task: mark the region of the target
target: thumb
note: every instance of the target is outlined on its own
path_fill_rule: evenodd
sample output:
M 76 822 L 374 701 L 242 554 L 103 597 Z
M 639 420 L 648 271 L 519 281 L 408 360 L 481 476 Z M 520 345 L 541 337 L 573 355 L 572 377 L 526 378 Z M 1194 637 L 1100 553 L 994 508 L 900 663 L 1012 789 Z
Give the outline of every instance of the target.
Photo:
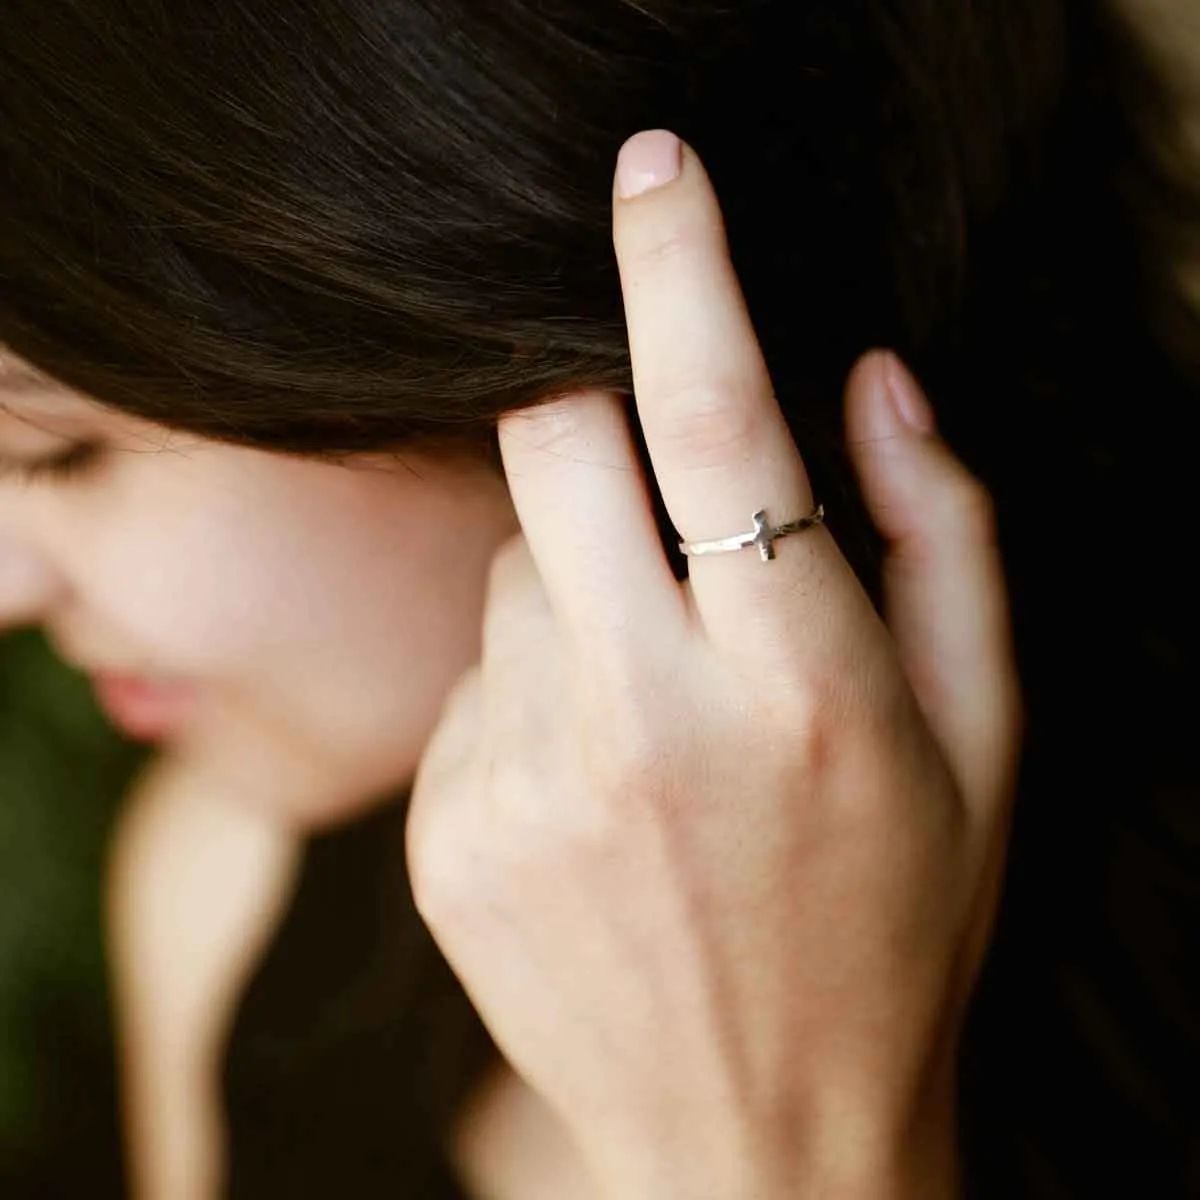
M 874 350 L 858 360 L 846 385 L 846 433 L 851 458 L 868 510 L 887 543 L 883 571 L 885 615 L 911 688 L 970 806 L 1003 805 L 1014 787 L 1022 724 L 1022 708 L 1013 648 L 1007 590 L 998 546 L 992 499 L 985 488 L 952 453 L 935 429 L 932 410 L 919 385 L 894 354 Z

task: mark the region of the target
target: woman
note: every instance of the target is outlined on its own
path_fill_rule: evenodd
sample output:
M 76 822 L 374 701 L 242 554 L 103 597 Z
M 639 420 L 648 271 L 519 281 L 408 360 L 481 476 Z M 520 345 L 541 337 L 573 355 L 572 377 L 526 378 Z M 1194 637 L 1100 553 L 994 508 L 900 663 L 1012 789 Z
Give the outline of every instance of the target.
M 879 1166 L 878 1178 L 845 1178 L 845 1194 L 1098 1194 L 1134 1169 L 1143 1194 L 1180 1194 L 1188 1181 L 1183 1049 L 1196 1029 L 1183 986 L 1149 970 L 1114 971 L 1125 908 L 1106 925 L 1100 899 L 1168 891 L 1166 870 L 1123 868 L 1128 846 L 1150 846 L 1177 862 L 1192 783 L 1167 681 L 1188 666 L 1185 626 L 1171 610 L 1172 448 L 1144 432 L 1182 401 L 1173 376 L 1139 324 L 1134 246 L 1106 156 L 1121 125 L 1104 105 L 1118 67 L 1134 70 L 1094 14 L 1035 3 L 228 6 L 217 19 L 111 3 L 8 4 L 0 27 L 0 336 L 9 348 L 4 452 L 76 475 L 5 488 L 6 620 L 43 622 L 67 659 L 98 674 L 113 713 L 163 753 L 131 798 L 113 851 L 113 943 L 137 1195 L 693 1195 L 711 1181 L 814 1185 L 820 1172 Z M 512 413 L 567 396 L 629 481 L 632 448 L 612 439 L 615 394 L 639 392 L 635 438 L 656 389 L 636 387 L 674 356 L 741 363 L 721 394 L 765 405 L 759 351 L 790 433 L 752 457 L 772 522 L 828 509 L 828 526 L 796 530 L 762 567 L 752 549 L 691 564 L 673 548 L 735 532 L 682 511 L 660 430 L 634 448 L 661 490 L 641 506 L 615 489 L 602 529 L 644 534 L 649 508 L 694 610 L 733 630 L 741 612 L 774 648 L 803 642 L 778 618 L 779 565 L 800 608 L 816 593 L 864 663 L 889 659 L 865 608 L 854 609 L 849 576 L 794 574 L 808 554 L 847 564 L 882 608 L 899 643 L 951 586 L 904 605 L 883 553 L 936 511 L 937 480 L 968 478 L 948 446 L 988 487 L 1010 582 L 1017 659 L 1027 697 L 1011 884 L 986 976 L 966 1031 L 957 1112 L 947 1097 L 953 1046 L 979 963 L 1011 788 L 1005 776 L 1016 723 L 1002 619 L 957 657 L 955 703 L 931 704 L 930 674 L 905 675 L 927 720 L 905 726 L 923 766 L 908 781 L 951 806 L 951 747 L 929 729 L 983 695 L 1003 716 L 985 726 L 997 737 L 986 792 L 990 853 L 954 884 L 938 874 L 954 856 L 921 858 L 906 890 L 907 970 L 933 964 L 918 1003 L 811 1085 L 854 1097 L 824 1140 L 800 1120 L 770 1147 L 734 1153 L 739 1108 L 722 1112 L 698 1059 L 672 1072 L 572 1055 L 589 1040 L 554 1033 L 544 1005 L 562 997 L 577 949 L 561 936 L 604 909 L 611 891 L 565 881 L 565 920 L 542 988 L 509 970 L 523 949 L 469 916 L 510 910 L 518 933 L 555 907 L 541 885 L 497 885 L 491 811 L 532 819 L 518 797 L 488 793 L 472 733 L 494 750 L 498 715 L 521 713 L 528 793 L 546 806 L 573 775 L 532 749 L 567 744 L 560 660 L 546 648 L 581 573 L 605 600 L 570 628 L 611 633 L 645 617 L 663 588 L 645 553 L 604 558 L 609 541 L 580 529 L 564 481 L 535 494 L 534 458 Z M 718 200 L 731 262 L 710 236 L 657 292 L 633 266 L 637 224 L 612 191 L 613 159 L 636 130 L 673 129 L 688 145 L 675 193 L 698 231 L 714 229 Z M 880 346 L 893 346 L 918 370 L 945 439 L 892 436 L 873 423 Z M 952 543 L 975 608 L 1003 601 L 984 525 Z M 876 1050 L 910 1049 L 886 1122 L 863 1097 L 881 1077 Z M 612 972 L 578 969 L 580 1012 L 622 1018 L 633 1002 L 603 1003 Z M 683 1005 L 634 1045 L 644 1063 L 690 1027 Z M 737 275 L 749 322 L 669 324 L 673 312 L 733 311 Z M 769 1094 L 770 1064 L 796 1053 L 800 1030 L 754 1044 Z M 881 912 L 856 893 L 779 914 Z M 784 1001 L 809 995 L 821 969 L 771 976 Z M 776 729 L 756 745 L 780 776 L 796 767 Z M 715 775 L 730 793 L 758 778 L 730 752 Z M 1086 1111 L 1087 1143 L 1056 1120 L 1066 1102 Z M 1113 500 L 1134 480 L 1153 529 Z M 654 1121 L 681 1107 L 696 1117 L 671 1141 Z M 489 646 L 510 647 L 507 670 L 473 670 Z M 946 620 L 907 642 L 946 653 Z M 1136 572 L 1112 570 L 1113 550 L 1145 555 Z M 943 880 L 935 921 L 917 882 Z M 728 713 L 712 732 L 728 750 L 740 725 Z M 883 975 L 848 976 L 857 1005 Z M 848 1062 L 865 1062 L 864 1087 L 843 1086 Z M 611 1068 L 606 1105 L 587 1086 Z M 753 962 L 790 965 L 774 943 Z M 1055 1023 L 1080 1011 L 1091 1024 L 1063 1031 Z

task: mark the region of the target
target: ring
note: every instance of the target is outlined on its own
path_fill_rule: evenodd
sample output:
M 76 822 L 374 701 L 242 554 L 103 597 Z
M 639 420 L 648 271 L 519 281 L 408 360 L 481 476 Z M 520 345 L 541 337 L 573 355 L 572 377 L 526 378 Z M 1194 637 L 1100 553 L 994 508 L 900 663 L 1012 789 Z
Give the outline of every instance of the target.
M 809 528 L 822 522 L 824 518 L 823 505 L 818 505 L 809 515 L 777 526 L 770 526 L 765 509 L 753 513 L 754 530 L 724 538 L 697 542 L 679 542 L 679 549 L 686 555 L 693 556 L 728 552 L 756 546 L 763 562 L 776 558 L 773 542 L 783 536 Z

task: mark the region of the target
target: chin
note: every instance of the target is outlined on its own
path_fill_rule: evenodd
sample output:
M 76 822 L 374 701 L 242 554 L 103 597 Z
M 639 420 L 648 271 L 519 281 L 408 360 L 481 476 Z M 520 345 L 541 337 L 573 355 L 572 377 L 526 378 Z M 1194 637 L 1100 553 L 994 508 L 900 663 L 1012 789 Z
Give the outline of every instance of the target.
M 171 745 L 171 752 L 207 777 L 215 794 L 270 816 L 274 822 L 301 834 L 316 833 L 341 826 L 399 799 L 411 786 L 417 767 L 416 755 L 396 755 L 396 747 L 391 745 L 387 759 L 364 748 L 325 745 L 310 737 L 265 728 L 232 713 L 227 720 L 211 720 L 187 732 Z

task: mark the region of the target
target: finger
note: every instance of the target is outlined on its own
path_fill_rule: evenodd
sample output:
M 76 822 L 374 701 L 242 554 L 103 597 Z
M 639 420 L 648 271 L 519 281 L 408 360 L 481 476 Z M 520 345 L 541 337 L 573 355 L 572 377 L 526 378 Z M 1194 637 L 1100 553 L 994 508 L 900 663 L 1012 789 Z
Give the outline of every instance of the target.
M 775 525 L 810 514 L 815 504 L 805 467 L 778 404 L 730 257 L 720 207 L 704 168 L 694 151 L 664 130 L 636 134 L 621 149 L 614 202 L 614 242 L 622 282 L 638 414 L 663 500 L 683 542 L 715 539 L 753 530 L 755 512 L 764 510 Z M 819 526 L 774 542 L 776 561 L 766 565 L 756 548 L 690 559 L 689 570 L 697 610 L 711 632 L 742 632 L 746 612 L 762 612 L 762 605 L 787 605 L 793 623 L 795 591 L 784 580 L 809 579 L 813 562 L 841 557 L 828 533 Z M 628 183 L 671 174 L 672 153 L 678 153 L 679 174 L 651 190 L 628 196 Z M 840 603 L 843 572 L 836 571 L 837 590 L 829 599 Z
M 580 643 L 667 637 L 671 628 L 685 629 L 685 612 L 679 588 L 662 549 L 649 495 L 621 397 L 611 393 L 579 392 L 545 404 L 508 414 L 498 424 L 499 443 L 511 496 L 529 549 L 557 618 Z
M 966 797 L 975 807 L 995 805 L 1011 794 L 1020 743 L 1021 704 L 1004 571 L 996 540 L 991 498 L 932 428 L 932 412 L 912 377 L 892 354 L 874 351 L 862 358 L 852 371 L 846 387 L 846 427 L 850 451 L 867 505 L 887 544 L 884 572 L 886 617 L 911 687 Z M 893 364 L 896 384 L 922 426 L 907 425 L 892 400 Z
M 480 668 L 476 664 L 462 674 L 446 696 L 433 732 L 427 741 L 410 789 L 405 824 L 405 853 L 407 874 L 422 917 L 428 922 L 440 898 L 453 894 L 464 865 L 461 832 L 478 824 L 469 811 L 477 790 L 473 786 L 480 731 L 483 727 L 485 696 Z
M 510 751 L 510 731 L 530 723 L 524 711 L 530 707 L 530 700 L 558 703 L 561 692 L 558 647 L 559 626 L 524 534 L 516 534 L 501 545 L 494 556 L 490 568 L 483 625 L 480 668 L 485 695 L 484 719 L 492 736 Z M 542 735 L 547 727 L 543 721 Z

